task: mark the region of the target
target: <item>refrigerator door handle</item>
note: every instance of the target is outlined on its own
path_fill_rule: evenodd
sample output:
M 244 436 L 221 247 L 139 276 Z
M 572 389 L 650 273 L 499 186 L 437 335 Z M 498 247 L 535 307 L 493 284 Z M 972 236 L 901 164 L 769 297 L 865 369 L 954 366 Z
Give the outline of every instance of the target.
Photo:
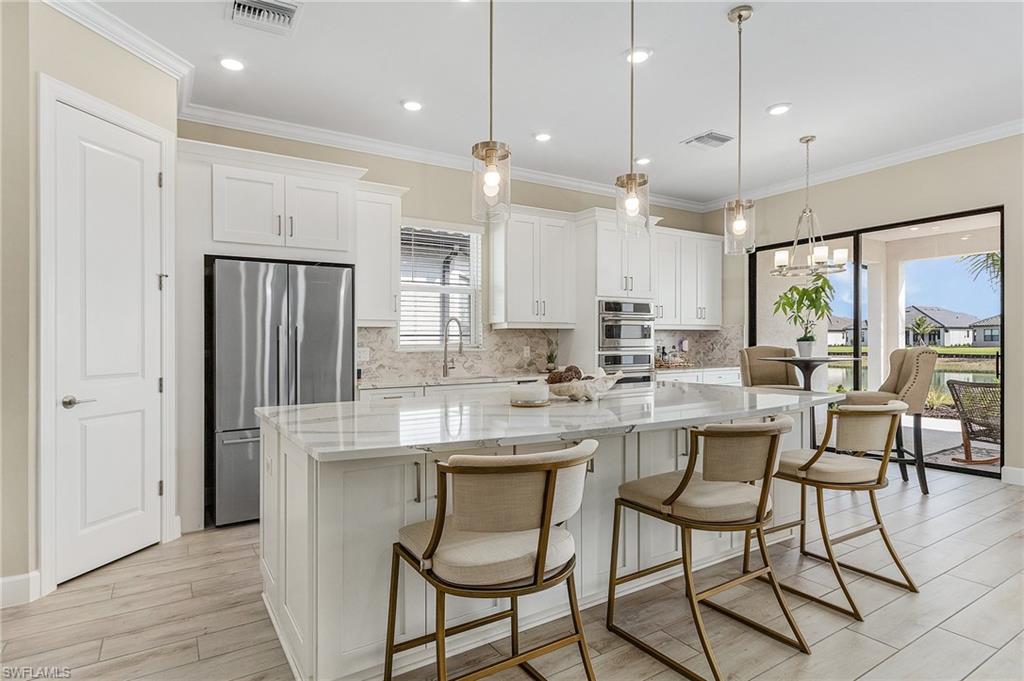
M 277 406 L 287 403 L 287 399 L 282 400 L 282 391 L 287 390 L 287 382 L 285 369 L 287 362 L 287 340 L 285 340 L 284 325 L 277 325 L 276 330 L 277 349 L 276 358 L 277 392 Z
M 300 345 L 302 336 L 300 326 L 296 325 L 293 328 L 294 339 L 293 337 L 294 353 L 294 374 L 292 378 L 294 386 L 294 399 L 293 404 L 301 404 L 300 379 L 301 372 L 300 363 Z

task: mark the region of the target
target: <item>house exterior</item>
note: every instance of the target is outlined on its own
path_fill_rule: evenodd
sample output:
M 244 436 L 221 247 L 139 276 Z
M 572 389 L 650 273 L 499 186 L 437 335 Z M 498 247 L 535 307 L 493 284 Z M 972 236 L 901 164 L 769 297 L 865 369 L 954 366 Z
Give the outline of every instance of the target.
M 974 334 L 973 343 L 973 347 L 999 347 L 1001 344 L 1001 314 L 975 321 L 971 326 Z
M 922 344 L 932 346 L 950 347 L 957 346 L 970 346 L 974 344 L 975 329 L 971 326 L 979 320 L 976 316 L 932 306 L 911 305 L 906 308 L 905 321 L 905 345 L 910 346 Z M 913 329 L 915 322 L 920 317 L 924 317 L 932 328 L 922 340 Z
M 830 320 L 828 325 L 827 342 L 827 346 L 843 346 L 851 344 L 850 337 L 850 332 L 854 321 L 848 317 L 834 316 Z

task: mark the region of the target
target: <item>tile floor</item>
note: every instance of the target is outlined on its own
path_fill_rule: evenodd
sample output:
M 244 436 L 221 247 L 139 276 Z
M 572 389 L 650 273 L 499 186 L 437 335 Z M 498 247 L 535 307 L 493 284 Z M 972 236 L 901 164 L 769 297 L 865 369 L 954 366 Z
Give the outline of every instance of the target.
M 886 523 L 922 593 L 912 594 L 848 572 L 849 585 L 866 618 L 860 623 L 791 595 L 788 600 L 814 654 L 806 656 L 708 609 L 703 611 L 718 658 L 729 679 L 922 679 L 1019 680 L 1024 673 L 1024 488 L 951 472 L 929 471 L 932 494 L 923 498 L 914 484 L 895 479 L 879 496 Z M 293 678 L 260 599 L 256 524 L 188 535 L 173 543 L 149 548 L 62 585 L 56 592 L 33 603 L 0 611 L 0 658 L 4 667 L 70 666 L 72 679 L 275 680 Z M 618 607 L 625 627 L 706 675 L 707 668 L 677 579 L 622 598 Z M 602 681 L 668 681 L 682 678 L 604 629 L 604 606 L 585 610 L 586 633 L 598 679 Z M 772 547 L 773 561 L 784 581 L 833 601 L 838 594 L 830 569 L 800 555 L 792 539 Z M 786 625 L 766 585 L 750 583 L 716 596 L 743 613 L 783 630 Z M 871 522 L 866 494 L 832 493 L 826 502 L 833 533 Z M 873 533 L 839 546 L 839 552 L 851 563 L 896 574 Z M 584 679 L 574 646 L 539 659 L 535 666 L 553 681 Z M 508 640 L 465 652 L 449 663 L 452 675 L 508 654 Z M 567 618 L 522 633 L 522 646 L 530 646 L 568 629 Z M 737 560 L 698 572 L 698 589 L 737 572 Z M 404 674 L 401 681 L 423 681 L 433 678 L 430 668 Z M 492 679 L 527 679 L 526 675 L 514 669 Z

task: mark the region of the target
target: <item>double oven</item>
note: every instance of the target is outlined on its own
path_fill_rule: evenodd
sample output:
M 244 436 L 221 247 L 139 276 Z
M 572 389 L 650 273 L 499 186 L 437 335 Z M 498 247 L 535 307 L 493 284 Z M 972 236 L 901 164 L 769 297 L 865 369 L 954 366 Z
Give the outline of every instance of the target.
M 600 300 L 598 304 L 598 345 L 597 349 L 598 365 L 610 375 L 622 370 L 624 376 L 616 385 L 616 389 L 643 388 L 653 387 L 655 380 L 655 347 L 654 330 L 655 316 L 653 303 L 642 302 Z

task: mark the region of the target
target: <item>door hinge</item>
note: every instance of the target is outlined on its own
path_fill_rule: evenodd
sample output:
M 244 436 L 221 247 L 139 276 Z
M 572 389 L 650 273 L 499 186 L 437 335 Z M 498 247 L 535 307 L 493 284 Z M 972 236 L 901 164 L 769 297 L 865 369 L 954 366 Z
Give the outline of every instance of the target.
M 163 187 L 163 172 L 158 172 L 158 187 L 161 188 Z
M 158 496 L 163 496 L 164 494 L 164 482 L 165 481 L 161 480 L 158 483 Z
M 164 290 L 164 280 L 170 275 L 159 273 L 156 275 L 158 279 L 158 290 Z
M 164 389 L 164 381 L 163 377 L 159 377 L 158 380 L 158 391 L 159 393 L 163 393 Z

